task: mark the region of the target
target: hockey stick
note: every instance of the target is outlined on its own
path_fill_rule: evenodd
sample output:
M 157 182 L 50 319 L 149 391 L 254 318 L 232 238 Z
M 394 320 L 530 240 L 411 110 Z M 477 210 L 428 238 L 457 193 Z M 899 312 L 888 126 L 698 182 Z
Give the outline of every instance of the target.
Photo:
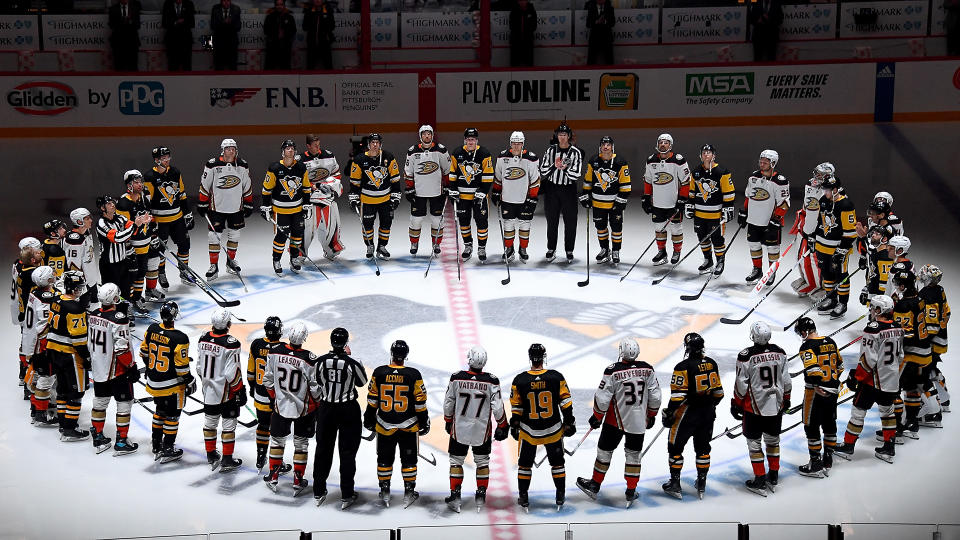
M 782 261 L 787 255 L 789 253 L 796 242 L 797 236 L 795 236 L 794 240 L 770 267 L 769 266 L 767 271 L 761 279 L 756 284 L 753 289 L 755 293 L 761 292 L 771 278 L 778 270 Z M 802 258 L 806 256 L 806 252 L 797 259 L 798 263 Z
M 433 466 L 437 466 L 437 461 L 434 454 L 431 451 L 429 460 L 423 453 L 422 453 L 418 450 L 418 456 L 425 461 Z
M 804 420 L 801 420 L 781 430 L 780 435 L 802 424 Z M 856 395 L 854 394 L 849 396 L 848 396 L 836 404 L 839 405 L 851 400 Z M 802 402 L 801 404 L 796 407 L 802 407 Z M 788 413 L 792 415 L 792 412 Z
M 374 256 L 370 257 L 373 261 L 375 265 L 375 275 L 380 277 L 381 271 L 377 259 L 376 252 L 372 255 Z M 359 216 L 361 220 L 361 230 L 363 227 L 363 214 L 364 204 L 361 197 L 360 201 L 360 205 Z M 371 246 L 373 241 L 371 237 Z M 371 231 L 372 236 L 373 231 Z
M 240 300 L 226 300 L 219 292 L 214 289 L 190 267 L 184 264 L 177 258 L 172 258 L 165 252 L 166 259 L 171 262 L 174 262 L 181 272 L 187 273 L 197 286 L 215 301 L 215 303 L 221 307 L 234 307 L 240 305 Z M 246 319 L 236 318 L 244 323 Z
M 660 429 L 650 441 L 646 449 L 643 450 L 640 456 L 641 461 L 644 456 L 650 449 L 654 443 L 664 430 L 667 427 L 662 425 Z
M 828 334 L 826 337 L 832 337 L 838 333 L 848 328 L 866 317 L 866 314 L 863 314 L 850 322 Z M 798 352 L 792 356 L 787 359 L 788 363 L 798 357 L 800 353 Z M 796 374 L 791 374 L 792 377 Z
M 226 264 L 228 268 L 231 267 L 231 263 L 235 265 L 236 264 L 229 256 L 226 246 L 223 245 L 221 235 L 214 228 L 206 212 L 204 212 L 203 215 L 209 226 L 209 230 L 213 232 L 217 238 L 218 244 L 223 251 L 226 258 Z M 247 286 L 239 271 L 237 271 L 235 275 L 239 278 L 244 289 L 244 292 L 249 293 Z
M 858 336 L 858 337 L 854 339 L 838 349 L 838 353 L 862 339 L 862 336 Z M 790 377 L 794 377 L 807 371 L 808 368 L 803 368 L 795 372 L 790 373 Z M 813 365 L 809 367 L 814 367 Z
M 722 432 L 716 435 L 711 438 L 711 442 L 724 436 L 727 435 L 732 431 L 742 427 L 742 423 L 741 425 L 738 425 L 731 428 L 727 428 Z
M 506 285 L 510 283 L 511 279 L 510 270 L 509 258 L 506 257 L 506 240 L 504 234 L 503 222 L 502 215 L 502 200 L 500 207 L 498 210 L 498 220 L 501 232 L 501 235 L 504 248 L 504 257 L 503 257 L 506 267 L 507 273 L 507 277 L 501 281 L 501 285 Z
M 694 247 L 687 252 L 677 263 L 673 265 L 662 275 L 658 278 L 652 281 L 651 285 L 656 285 L 664 280 L 687 258 L 700 247 L 701 243 L 697 243 Z M 723 226 L 722 222 L 704 237 L 709 239 L 713 234 Z
M 696 295 L 681 295 L 681 300 L 686 301 L 694 301 L 699 299 L 702 295 L 706 288 L 715 276 L 717 277 L 715 273 L 711 272 L 708 277 L 704 284 Z M 739 226 L 728 245 L 727 243 L 727 251 L 730 248 L 743 228 Z
M 302 243 L 299 249 L 299 253 L 319 271 L 327 281 L 333 282 L 315 261 L 307 255 L 306 251 Z M 268 222 L 269 222 L 279 229 L 280 228 L 278 224 L 275 219 L 268 215 Z
M 627 271 L 620 279 L 621 282 L 629 275 L 634 268 L 640 261 L 649 249 L 653 246 L 656 241 L 656 234 L 654 238 L 647 246 L 636 260 Z M 678 209 L 664 224 L 662 228 L 658 229 L 656 232 L 663 232 L 667 227 L 672 220 L 679 212 Z
M 594 429 L 591 427 L 574 447 L 572 450 L 567 450 L 564 446 L 564 452 L 568 455 L 574 455 L 579 448 Z
M 134 398 L 133 401 L 137 404 L 138 404 L 142 407 L 152 415 L 154 415 L 155 411 L 146 405 L 145 405 L 143 401 L 137 398 Z
M 369 441 L 373 440 L 376 436 L 376 432 L 375 430 L 371 430 L 369 435 L 367 436 L 362 436 L 360 437 L 364 440 Z
M 587 217 L 585 229 L 586 249 L 586 279 L 577 283 L 580 288 L 589 285 L 590 279 L 590 229 L 591 223 L 590 218 L 591 210 L 591 206 L 588 206 L 586 215 Z
M 439 242 L 438 238 L 442 235 L 446 209 L 446 197 L 444 197 L 444 206 L 441 215 L 441 219 L 435 235 L 431 230 L 432 243 L 430 247 L 430 255 L 424 277 L 426 279 L 430 270 L 433 261 L 437 254 L 435 247 L 439 247 Z
M 834 290 L 817 301 L 786 326 L 782 329 L 786 331 L 799 321 L 799 319 L 807 315 L 811 311 L 819 306 L 823 302 L 832 296 L 837 295 L 837 289 L 841 285 L 846 282 L 854 275 L 855 275 L 863 269 L 859 268 L 850 274 L 835 286 Z
M 799 263 L 801 259 L 797 259 L 799 260 L 776 282 L 759 300 L 744 316 L 738 319 L 734 319 L 723 317 L 720 319 L 720 323 L 738 325 L 744 322 L 775 289 L 789 276 Z

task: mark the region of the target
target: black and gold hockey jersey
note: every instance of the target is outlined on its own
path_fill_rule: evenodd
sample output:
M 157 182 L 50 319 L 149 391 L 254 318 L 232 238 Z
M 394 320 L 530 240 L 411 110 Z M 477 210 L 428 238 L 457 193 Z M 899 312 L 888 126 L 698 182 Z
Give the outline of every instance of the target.
M 350 174 L 351 192 L 360 194 L 362 204 L 380 204 L 389 201 L 391 193 L 402 193 L 404 187 L 400 181 L 400 172 L 399 167 L 393 155 L 385 151 L 381 151 L 377 156 L 371 156 L 366 152 L 354 157 L 351 164 Z
M 932 351 L 931 340 L 927 331 L 926 316 L 926 307 L 924 301 L 914 293 L 912 296 L 907 296 L 896 300 L 892 319 L 904 329 L 904 361 L 915 363 L 922 367 L 930 364 Z
M 131 196 L 129 193 L 125 193 L 118 200 L 116 204 L 116 212 L 124 217 L 132 223 L 138 215 L 145 214 L 150 214 L 149 203 L 145 193 L 135 200 Z M 155 223 L 152 222 L 138 227 L 134 225 L 135 230 L 131 238 L 131 245 L 135 254 L 140 255 L 147 254 L 150 246 L 150 238 L 155 234 L 156 228 Z
M 815 233 L 816 237 L 816 243 L 815 250 L 826 255 L 832 255 L 839 248 L 849 250 L 857 237 L 856 232 L 856 214 L 853 202 L 842 192 L 834 196 L 832 201 L 825 196 L 820 198 L 819 222 Z
M 144 188 L 150 202 L 150 210 L 157 223 L 169 223 L 181 218 L 183 214 L 190 211 L 189 203 L 185 191 L 185 187 L 181 173 L 176 167 L 171 166 L 161 173 L 154 167 L 144 178 Z
M 689 201 L 694 204 L 694 218 L 714 220 L 721 218 L 722 209 L 726 207 L 733 207 L 735 198 L 735 191 L 731 173 L 714 162 L 709 172 L 702 164 L 696 167 L 691 174 L 689 189 Z
M 563 437 L 563 423 L 573 423 L 572 398 L 566 382 L 562 374 L 555 370 L 541 369 L 525 371 L 517 375 L 512 382 L 510 400 L 512 413 L 511 426 L 519 428 L 520 433 L 519 440 L 536 445 L 554 443 Z
M 271 410 L 271 400 L 263 381 L 267 363 L 267 358 L 272 348 L 281 343 L 279 340 L 274 341 L 265 337 L 255 339 L 250 345 L 248 361 L 246 374 L 249 387 L 254 389 L 255 408 L 258 410 L 267 411 Z
M 274 162 L 269 165 L 263 182 L 261 206 L 272 206 L 275 213 L 280 214 L 295 214 L 301 212 L 303 203 L 308 203 L 312 190 L 312 185 L 308 175 L 307 167 L 303 162 L 295 160 L 293 164 L 288 166 L 282 161 Z
M 844 369 L 843 360 L 838 351 L 837 345 L 831 337 L 819 336 L 804 340 L 799 349 L 799 356 L 803 365 L 805 388 L 820 393 L 838 394 L 840 387 L 840 379 Z
M 88 331 L 87 320 L 88 315 L 84 305 L 78 299 L 66 294 L 61 294 L 50 304 L 50 318 L 47 333 L 47 349 L 71 355 L 76 354 L 87 360 L 90 356 L 87 346 L 87 335 Z
M 590 193 L 593 208 L 607 210 L 612 208 L 616 201 L 625 205 L 630 195 L 632 186 L 628 162 L 614 153 L 610 159 L 603 159 L 598 153 L 589 159 L 583 181 L 583 193 Z
M 162 323 L 154 323 L 149 326 L 145 333 L 140 349 L 140 355 L 146 367 L 145 373 L 146 389 L 149 394 L 156 397 L 173 395 L 183 390 L 183 379 L 190 377 L 189 341 L 185 333 Z
M 715 408 L 723 398 L 724 394 L 717 364 L 715 360 L 708 356 L 698 357 L 687 357 L 675 366 L 671 379 L 671 395 L 667 410 L 678 410 L 682 406 L 688 409 Z
M 451 151 L 451 165 L 449 173 L 449 182 L 450 188 L 459 191 L 460 201 L 473 201 L 476 192 L 489 193 L 492 187 L 494 178 L 494 167 L 492 155 L 488 149 L 482 146 L 478 146 L 472 151 L 468 151 L 462 146 Z
M 36 267 L 34 266 L 21 267 L 16 278 L 16 297 L 18 309 L 18 321 L 23 322 L 30 293 L 36 288 L 32 275 Z
M 43 265 L 49 266 L 53 269 L 55 277 L 59 278 L 64 273 L 66 266 L 66 254 L 60 239 L 48 238 L 42 242 L 43 261 Z
M 924 303 L 926 312 L 926 330 L 931 340 L 932 352 L 941 355 L 947 353 L 947 327 L 951 313 L 943 287 L 938 284 L 926 286 L 919 291 L 919 296 Z
M 377 418 L 376 433 L 383 435 L 391 435 L 397 431 L 416 432 L 428 421 L 425 386 L 421 374 L 417 369 L 400 365 L 389 364 L 375 368 L 368 385 L 367 410 L 375 409 Z

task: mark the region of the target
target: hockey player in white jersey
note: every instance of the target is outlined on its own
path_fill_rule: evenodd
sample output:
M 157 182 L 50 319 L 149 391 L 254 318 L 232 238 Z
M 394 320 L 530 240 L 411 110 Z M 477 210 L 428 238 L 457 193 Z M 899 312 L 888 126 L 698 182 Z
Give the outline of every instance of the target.
M 293 426 L 294 442 L 294 478 L 293 482 L 294 496 L 299 496 L 309 483 L 304 477 L 308 456 L 309 440 L 313 437 L 316 427 L 316 418 L 313 413 L 320 398 L 321 389 L 315 374 L 318 356 L 301 347 L 309 335 L 304 322 L 299 321 L 292 324 L 288 333 L 288 342 L 273 348 L 267 356 L 267 365 L 263 379 L 263 385 L 274 400 L 274 411 L 271 418 L 269 461 L 270 471 L 262 479 L 270 490 L 277 492 L 280 473 L 282 469 L 286 439 Z
M 626 483 L 625 497 L 628 508 L 637 497 L 636 490 L 641 468 L 640 456 L 645 432 L 654 425 L 661 402 L 661 391 L 652 365 L 637 359 L 640 347 L 632 337 L 620 340 L 618 361 L 608 366 L 605 370 L 598 389 L 595 393 L 593 413 L 588 419 L 591 430 L 602 428 L 597 445 L 597 453 L 592 478 L 577 478 L 577 486 L 592 499 L 596 500 L 598 492 L 610 465 L 614 450 L 625 437 L 625 466 L 624 475 Z
M 90 212 L 85 208 L 77 208 L 70 212 L 71 231 L 65 237 L 63 243 L 65 254 L 65 270 L 77 270 L 82 272 L 85 278 L 86 288 L 81 300 L 91 305 L 91 308 L 96 308 L 97 294 L 96 288 L 100 281 L 100 275 L 94 242 L 94 224 Z
M 476 469 L 477 490 L 475 497 L 478 512 L 485 504 L 487 487 L 489 483 L 489 465 L 492 441 L 490 432 L 497 441 L 505 440 L 509 432 L 498 378 L 483 370 L 488 358 L 484 347 L 474 346 L 467 353 L 468 369 L 454 373 L 451 377 L 445 395 L 443 408 L 446 432 L 450 435 L 448 450 L 450 461 L 450 496 L 444 500 L 452 510 L 459 513 L 461 508 L 461 488 L 464 476 L 464 463 L 468 452 L 472 447 Z M 491 420 L 491 413 L 496 423 L 495 431 Z
M 42 244 L 36 237 L 23 237 L 18 244 L 18 259 L 11 265 L 11 291 L 10 298 L 11 320 L 13 325 L 17 326 L 21 326 L 20 315 L 20 304 L 18 298 L 18 277 L 23 267 L 24 262 L 29 262 L 28 258 L 32 258 L 35 251 L 40 252 L 40 257 L 42 260 Z M 29 247 L 30 251 L 24 251 Z
M 229 334 L 231 313 L 226 308 L 217 308 L 211 316 L 212 329 L 199 338 L 197 345 L 197 372 L 201 381 L 204 405 L 204 418 L 203 433 L 208 462 L 214 471 L 219 467 L 222 473 L 231 471 L 241 466 L 242 460 L 233 458 L 235 434 L 240 408 L 247 402 L 247 395 L 242 382 L 243 373 L 240 363 L 240 342 Z M 222 417 L 221 437 L 223 456 L 217 450 L 217 428 Z
M 688 164 L 683 156 L 673 151 L 673 137 L 667 133 L 663 133 L 657 139 L 656 152 L 647 158 L 644 173 L 644 189 L 642 199 L 642 207 L 645 213 L 651 214 L 656 232 L 657 254 L 653 259 L 653 265 L 663 265 L 667 258 L 666 247 L 667 233 L 669 232 L 673 245 L 673 253 L 670 260 L 671 264 L 679 263 L 683 239 L 683 231 L 682 222 L 685 205 L 688 201 L 691 172 Z M 663 226 L 669 220 L 669 225 Z
M 238 156 L 238 146 L 234 139 L 223 139 L 220 146 L 222 154 L 207 161 L 202 174 L 196 210 L 198 214 L 206 215 L 213 227 L 208 226 L 208 246 L 210 266 L 206 273 L 206 279 L 211 281 L 217 278 L 219 271 L 218 263 L 221 247 L 218 236 L 226 230 L 227 271 L 238 275 L 241 270 L 235 259 L 241 230 L 245 226 L 244 219 L 250 216 L 254 211 L 252 186 L 248 163 Z
M 117 308 L 122 299 L 119 287 L 112 283 L 105 283 L 99 288 L 98 295 L 101 307 L 88 315 L 88 346 L 90 353 L 94 395 L 91 417 L 91 426 L 92 443 L 98 454 L 109 448 L 110 439 L 104 435 L 107 408 L 112 398 L 116 400 L 116 434 L 115 455 L 134 453 L 140 445 L 127 441 L 133 398 L 133 384 L 140 379 L 140 373 L 135 362 L 129 343 L 130 332 L 129 321 L 124 310 Z
M 835 175 L 836 169 L 830 162 L 824 162 L 819 164 L 813 169 L 813 175 L 804 187 L 803 206 L 797 210 L 795 221 L 790 233 L 794 234 L 801 233 L 802 239 L 798 253 L 805 254 L 800 265 L 801 276 L 791 282 L 791 286 L 800 297 L 806 297 L 816 292 L 820 287 L 820 271 L 816 256 L 813 250 L 815 243 L 815 234 L 819 220 L 820 200 L 824 192 L 822 184 L 826 179 Z
M 491 199 L 494 204 L 500 206 L 500 217 L 502 222 L 504 249 L 503 260 L 507 261 L 514 260 L 514 240 L 519 230 L 519 255 L 522 262 L 528 260 L 527 247 L 529 243 L 529 235 L 539 193 L 540 179 L 538 159 L 534 153 L 524 148 L 526 138 L 522 132 L 516 131 L 510 135 L 510 147 L 500 153 L 496 161 L 494 175 L 494 183 L 491 193 Z
M 56 427 L 58 423 L 56 417 L 48 415 L 50 401 L 55 399 L 54 383 L 55 379 L 50 359 L 46 352 L 46 333 L 50 311 L 50 305 L 58 295 L 54 287 L 56 279 L 54 268 L 47 266 L 39 266 L 32 272 L 32 279 L 36 287 L 29 295 L 22 327 L 22 344 L 21 351 L 29 351 L 28 361 L 30 365 L 25 382 L 31 393 L 31 423 L 40 427 Z
M 735 419 L 743 421 L 743 434 L 747 441 L 754 477 L 745 483 L 748 490 L 766 498 L 768 488 L 774 492 L 778 482 L 781 425 L 784 411 L 789 408 L 792 385 L 784 350 L 778 346 L 770 343 L 771 331 L 765 322 L 754 322 L 750 329 L 750 338 L 754 344 L 739 353 L 736 364 L 735 389 L 731 405 L 731 413 Z M 760 440 L 762 436 L 766 446 L 766 458 L 769 465 L 769 472 L 765 473 L 764 456 Z
M 346 247 L 342 244 L 340 217 L 337 199 L 343 192 L 341 169 L 335 156 L 329 149 L 321 148 L 319 137 L 310 133 L 306 137 L 306 150 L 296 158 L 306 165 L 310 182 L 313 189 L 310 199 L 313 207 L 308 209 L 305 222 L 303 253 L 307 254 L 315 236 L 321 243 L 325 257 L 333 261 Z
M 747 180 L 744 190 L 744 207 L 738 212 L 738 225 L 746 228 L 748 244 L 752 261 L 752 271 L 746 278 L 747 283 L 755 283 L 763 277 L 762 266 L 763 246 L 767 247 L 767 255 L 770 266 L 775 265 L 780 257 L 781 233 L 785 215 L 789 207 L 789 185 L 786 177 L 776 171 L 779 155 L 776 151 L 767 149 L 761 152 L 757 170 L 753 172 Z M 766 283 L 772 286 L 776 276 L 774 272 Z
M 444 145 L 434 142 L 434 131 L 431 125 L 421 125 L 418 135 L 420 142 L 407 150 L 403 176 L 405 181 L 406 197 L 412 207 L 409 227 L 410 253 L 415 256 L 418 249 L 422 225 L 428 214 L 431 228 L 432 249 L 435 254 L 439 254 L 442 237 L 442 215 L 444 211 L 446 199 L 443 184 L 451 166 L 450 154 Z
M 858 367 L 851 371 L 846 382 L 847 387 L 855 392 L 850 418 L 847 425 L 843 443 L 833 451 L 836 456 L 848 460 L 852 458 L 856 443 L 863 429 L 865 414 L 875 403 L 878 407 L 882 429 L 883 445 L 875 449 L 875 456 L 880 459 L 892 463 L 894 458 L 897 423 L 894 408 L 894 401 L 900 395 L 900 373 L 904 358 L 904 329 L 893 320 L 894 302 L 888 295 L 874 295 L 870 301 L 871 322 L 863 329 Z

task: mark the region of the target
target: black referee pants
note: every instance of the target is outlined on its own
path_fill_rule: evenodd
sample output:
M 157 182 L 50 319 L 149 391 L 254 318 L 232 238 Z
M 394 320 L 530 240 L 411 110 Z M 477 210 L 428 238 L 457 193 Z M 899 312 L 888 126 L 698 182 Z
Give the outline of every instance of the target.
M 577 184 L 557 185 L 545 180 L 542 185 L 542 189 L 547 226 L 547 249 L 552 251 L 556 249 L 558 241 L 558 232 L 561 215 L 564 223 L 564 245 L 565 251 L 574 251 L 577 229 L 578 199 Z
M 340 403 L 320 402 L 317 412 L 317 443 L 314 459 L 314 496 L 321 495 L 326 489 L 326 482 L 332 465 L 334 445 L 338 443 L 339 449 L 341 498 L 346 498 L 354 494 L 356 466 L 356 455 L 360 446 L 362 421 L 360 405 L 355 399 Z M 339 431 L 339 441 L 336 440 Z

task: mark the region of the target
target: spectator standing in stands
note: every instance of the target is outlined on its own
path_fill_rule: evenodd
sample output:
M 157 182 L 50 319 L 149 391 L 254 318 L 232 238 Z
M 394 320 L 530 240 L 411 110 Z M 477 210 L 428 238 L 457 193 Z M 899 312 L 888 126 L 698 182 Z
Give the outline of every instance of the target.
M 511 11 L 509 20 L 510 30 L 510 46 L 511 66 L 533 66 L 535 33 L 538 21 L 536 10 L 530 0 L 516 0 L 516 4 Z
M 306 66 L 308 70 L 318 69 L 333 70 L 332 59 L 332 46 L 334 39 L 335 22 L 333 5 L 325 0 L 313 0 L 304 9 L 302 28 L 307 33 L 307 61 Z
M 751 5 L 748 19 L 752 27 L 752 38 L 754 49 L 754 61 L 775 61 L 779 36 L 780 27 L 783 21 L 783 12 L 780 0 L 759 0 Z
M 946 11 L 945 28 L 947 39 L 947 56 L 960 56 L 960 0 L 944 0 L 944 8 Z
M 193 41 L 192 30 L 195 26 L 195 7 L 192 0 L 165 0 L 162 9 L 162 26 L 165 30 L 165 41 L 169 71 L 190 71 L 192 67 L 192 51 Z
M 119 3 L 112 5 L 109 10 L 108 24 L 112 31 L 110 41 L 114 63 L 114 70 L 119 71 L 138 71 L 138 60 L 140 44 L 139 34 L 141 7 L 139 0 L 119 0 Z
M 239 32 L 241 28 L 241 13 L 239 7 L 232 5 L 231 0 L 221 0 L 219 4 L 213 6 L 211 14 L 211 27 L 213 40 L 214 70 L 237 70 L 237 63 L 239 36 Z
M 291 70 L 292 45 L 297 33 L 296 23 L 292 14 L 284 5 L 284 0 L 274 0 L 275 7 L 267 11 L 263 26 L 265 37 L 265 70 Z
M 613 29 L 616 20 L 613 7 L 608 0 L 588 0 L 584 6 L 587 13 L 586 25 L 589 30 L 589 35 L 587 65 L 609 65 L 614 63 L 613 56 Z

